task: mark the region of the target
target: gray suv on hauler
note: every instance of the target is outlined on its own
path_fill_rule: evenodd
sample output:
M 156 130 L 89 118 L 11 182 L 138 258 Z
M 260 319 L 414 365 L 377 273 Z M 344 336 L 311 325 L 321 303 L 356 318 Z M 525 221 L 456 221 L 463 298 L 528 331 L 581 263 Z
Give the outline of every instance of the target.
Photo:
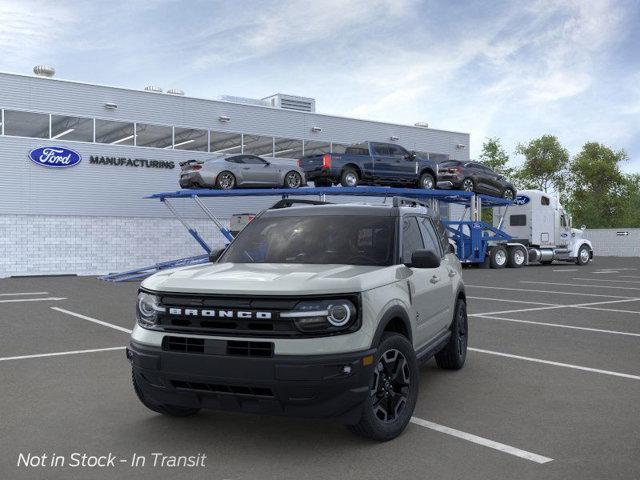
M 460 262 L 451 252 L 444 227 L 426 208 L 412 200 L 395 198 L 392 205 L 303 205 L 288 199 L 256 216 L 225 250 L 211 255 L 213 264 L 190 266 L 157 273 L 143 282 L 137 297 L 137 321 L 127 352 L 133 368 L 133 386 L 141 402 L 153 411 L 175 416 L 189 416 L 204 408 L 282 415 L 338 419 L 357 433 L 382 441 L 399 436 L 410 420 L 418 396 L 419 364 L 434 356 L 441 369 L 460 369 L 465 362 L 467 343 L 467 317 Z

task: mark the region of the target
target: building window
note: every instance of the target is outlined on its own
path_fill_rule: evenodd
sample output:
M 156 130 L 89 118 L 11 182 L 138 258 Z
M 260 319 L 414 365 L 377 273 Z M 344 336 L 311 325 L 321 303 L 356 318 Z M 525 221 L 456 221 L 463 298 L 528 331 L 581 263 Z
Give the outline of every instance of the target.
M 176 127 L 174 131 L 174 149 L 199 151 L 206 152 L 208 151 L 208 132 L 204 130 L 191 129 Z
M 57 139 L 87 142 L 93 142 L 93 119 L 68 116 L 52 115 L 51 118 L 51 139 Z
M 240 134 L 224 132 L 220 132 L 210 131 L 210 153 L 230 154 L 241 153 L 242 149 L 242 135 Z
M 331 153 L 343 154 L 349 145 L 345 144 L 337 143 L 332 143 L 331 146 Z
M 38 138 L 49 138 L 49 126 L 50 116 L 47 114 L 43 114 L 8 110 L 4 110 L 4 131 L 5 135 Z
M 273 137 L 260 136 L 256 135 L 250 135 L 244 134 L 243 147 L 243 153 L 255 155 L 273 157 Z
M 298 159 L 303 156 L 303 141 L 299 140 L 282 138 L 277 138 L 277 136 L 274 140 L 275 146 L 274 153 L 273 157 L 284 158 L 289 158 Z
M 95 141 L 98 143 L 125 145 L 134 145 L 134 123 L 95 119 Z
M 329 142 L 313 141 L 304 141 L 304 156 L 311 155 L 321 155 L 325 153 L 331 153 L 331 145 Z
M 172 127 L 149 124 L 138 123 L 136 126 L 136 146 L 163 148 L 171 148 L 173 140 L 173 131 Z

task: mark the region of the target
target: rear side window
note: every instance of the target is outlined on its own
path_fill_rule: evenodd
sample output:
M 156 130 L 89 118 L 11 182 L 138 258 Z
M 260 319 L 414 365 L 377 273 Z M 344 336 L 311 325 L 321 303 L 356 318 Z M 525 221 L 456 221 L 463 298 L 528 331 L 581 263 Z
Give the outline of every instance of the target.
M 443 256 L 440 242 L 432 224 L 429 218 L 423 217 L 420 220 L 420 225 L 422 232 L 426 249 L 432 251 L 441 257 Z
M 546 205 L 550 205 L 550 201 L 549 197 L 543 196 L 541 198 L 541 205 L 548 206 Z
M 524 214 L 520 214 L 516 215 L 511 215 L 510 218 L 510 226 L 525 226 L 526 224 L 526 215 Z
M 416 250 L 424 249 L 424 243 L 418 224 L 416 217 L 405 217 L 402 221 L 402 263 L 410 263 L 413 252 Z
M 365 144 L 356 144 L 350 146 L 346 148 L 345 153 L 345 154 L 350 155 L 361 155 L 368 156 L 369 154 L 369 149 L 367 145 Z

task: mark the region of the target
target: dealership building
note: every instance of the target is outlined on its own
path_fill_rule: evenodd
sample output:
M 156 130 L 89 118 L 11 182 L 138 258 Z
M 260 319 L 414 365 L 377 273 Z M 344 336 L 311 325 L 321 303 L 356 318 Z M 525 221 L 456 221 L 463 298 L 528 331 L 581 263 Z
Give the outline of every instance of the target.
M 155 86 L 136 90 L 55 79 L 51 68 L 35 67 L 35 76 L 0 73 L 0 162 L 2 190 L 0 209 L 0 277 L 19 275 L 68 274 L 102 274 L 203 253 L 198 244 L 160 202 L 143 198 L 153 193 L 178 190 L 179 163 L 191 159 L 205 160 L 219 153 L 250 153 L 272 158 L 277 162 L 292 162 L 304 155 L 329 152 L 343 152 L 346 145 L 363 141 L 393 142 L 441 161 L 446 158 L 469 159 L 469 134 L 433 129 L 424 124 L 400 125 L 316 113 L 314 99 L 280 94 L 262 99 L 223 97 L 214 100 L 190 97 L 177 89 L 164 92 Z M 220 200 L 207 199 L 208 206 L 227 223 L 231 213 L 253 213 L 276 201 L 276 197 L 236 197 Z M 200 211 L 186 201 L 175 205 L 181 215 L 200 231 L 210 245 L 222 245 L 224 239 Z M 32 160 L 33 152 L 51 151 L 69 149 L 77 154 L 67 167 L 51 168 Z

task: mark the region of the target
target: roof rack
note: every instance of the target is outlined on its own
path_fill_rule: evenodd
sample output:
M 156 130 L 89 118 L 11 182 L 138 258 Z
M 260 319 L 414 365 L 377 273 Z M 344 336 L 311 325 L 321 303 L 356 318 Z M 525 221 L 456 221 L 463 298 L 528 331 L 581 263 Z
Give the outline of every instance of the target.
M 268 208 L 271 209 L 277 209 L 288 208 L 293 206 L 297 204 L 308 205 L 324 205 L 331 204 L 331 202 L 316 200 L 299 199 L 291 198 L 284 198 Z
M 414 207 L 421 206 L 430 209 L 431 205 L 426 201 L 420 200 L 415 198 L 411 198 L 399 196 L 397 197 L 393 197 L 392 202 L 393 207 L 398 207 L 405 206 Z

